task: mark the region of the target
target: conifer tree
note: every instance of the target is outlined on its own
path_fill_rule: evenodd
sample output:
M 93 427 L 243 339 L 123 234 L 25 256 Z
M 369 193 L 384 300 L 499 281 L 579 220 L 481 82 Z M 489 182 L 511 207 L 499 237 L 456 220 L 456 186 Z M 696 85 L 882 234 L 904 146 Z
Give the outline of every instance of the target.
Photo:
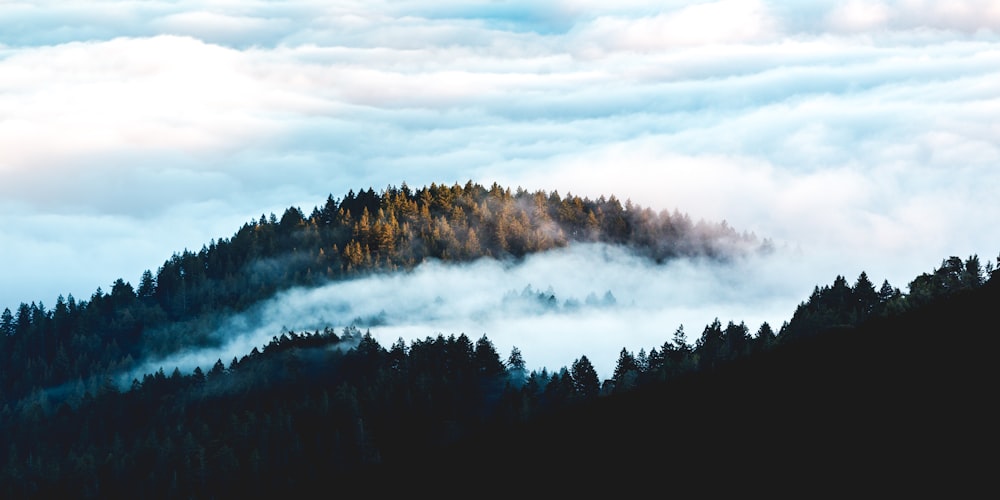
M 597 396 L 600 391 L 600 382 L 596 371 L 588 358 L 584 355 L 572 363 L 572 382 L 574 391 L 577 396 L 583 399 L 591 399 Z

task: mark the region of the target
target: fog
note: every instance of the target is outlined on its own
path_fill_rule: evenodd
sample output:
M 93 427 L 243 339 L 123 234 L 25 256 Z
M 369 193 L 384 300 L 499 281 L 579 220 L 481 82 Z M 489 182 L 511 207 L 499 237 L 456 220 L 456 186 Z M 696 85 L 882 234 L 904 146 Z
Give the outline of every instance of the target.
M 586 354 L 602 378 L 610 378 L 622 347 L 634 352 L 661 347 L 682 324 L 692 345 L 707 325 L 717 318 L 723 323 L 744 321 L 753 334 L 766 320 L 776 331 L 813 289 L 802 284 L 804 275 L 812 274 L 805 261 L 782 249 L 770 255 L 753 255 L 726 263 L 704 260 L 677 259 L 658 265 L 621 247 L 598 244 L 575 244 L 565 248 L 532 255 L 517 263 L 485 259 L 459 265 L 429 261 L 408 272 L 369 276 L 308 289 L 293 289 L 281 293 L 248 312 L 231 317 L 213 336 L 219 346 L 149 361 L 125 379 L 163 368 L 168 374 L 175 366 L 188 374 L 196 365 L 207 371 L 218 358 L 227 364 L 287 331 L 310 332 L 330 327 L 340 333 L 349 324 L 371 333 L 386 349 L 400 337 L 407 343 L 429 337 L 466 334 L 473 341 L 486 334 L 505 360 L 514 345 L 521 350 L 529 369 L 558 370 Z M 835 276 L 824 277 L 823 283 L 831 283 Z

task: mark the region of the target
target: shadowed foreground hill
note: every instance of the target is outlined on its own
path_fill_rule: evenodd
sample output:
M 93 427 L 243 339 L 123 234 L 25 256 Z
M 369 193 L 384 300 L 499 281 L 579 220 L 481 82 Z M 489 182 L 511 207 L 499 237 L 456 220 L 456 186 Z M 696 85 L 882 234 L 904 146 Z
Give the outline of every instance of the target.
M 897 317 L 870 321 L 858 328 L 831 330 L 728 365 L 713 372 L 681 378 L 667 384 L 600 399 L 588 406 L 544 417 L 520 428 L 484 435 L 416 463 L 372 471 L 386 480 L 377 483 L 386 487 L 465 494 L 502 484 L 504 490 L 550 492 L 687 492 L 710 495 L 733 492 L 785 492 L 808 498 L 826 493 L 900 493 L 937 491 L 950 494 L 983 490 L 992 475 L 998 412 L 992 407 L 997 395 L 995 349 L 998 332 L 994 311 L 1000 302 L 1000 282 L 993 280 L 980 289 L 951 296 Z
M 835 326 L 852 316 L 825 309 L 857 306 L 849 297 L 864 297 L 871 285 L 848 287 L 841 278 L 803 303 L 784 334 L 770 341 L 769 347 L 744 356 L 722 356 L 747 330 L 712 323 L 692 348 L 664 347 L 665 356 L 651 350 L 644 364 L 669 368 L 674 356 L 684 351 L 696 361 L 656 383 L 647 367 L 629 390 L 616 385 L 600 397 L 598 378 L 584 356 L 557 374 L 523 376 L 523 361 L 514 352 L 505 364 L 485 336 L 474 342 L 464 335 L 395 343 L 389 350 L 358 330 L 288 333 L 226 366 L 220 359 L 208 372 L 148 374 L 125 392 L 110 386 L 73 404 L 0 408 L 0 494 L 6 498 L 217 498 L 360 493 L 377 499 L 391 493 L 478 497 L 494 493 L 592 494 L 605 489 L 617 498 L 629 491 L 687 495 L 787 491 L 794 495 L 925 492 L 934 487 L 947 496 L 984 487 L 994 445 L 995 349 L 997 329 L 991 322 L 1000 280 L 989 265 L 991 280 L 974 279 L 966 289 L 942 280 L 919 300 L 899 295 L 884 304 L 896 312 L 850 326 L 817 328 L 816 318 L 831 318 Z

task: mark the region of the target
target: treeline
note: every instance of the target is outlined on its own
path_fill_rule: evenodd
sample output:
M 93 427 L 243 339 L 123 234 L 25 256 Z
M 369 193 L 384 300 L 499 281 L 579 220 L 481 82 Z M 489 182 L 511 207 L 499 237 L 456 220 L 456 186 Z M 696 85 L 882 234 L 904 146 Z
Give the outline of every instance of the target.
M 963 260 L 956 256 L 943 260 L 940 266 L 929 273 L 922 273 L 908 284 L 909 293 L 905 294 L 885 280 L 877 290 L 865 272 L 861 273 L 853 285 L 849 285 L 844 276 L 837 276 L 832 284 L 815 288 L 808 300 L 798 306 L 790 321 L 781 327 L 780 338 L 787 339 L 811 336 L 831 328 L 858 326 L 870 318 L 891 316 L 909 310 L 918 308 L 941 298 L 965 291 L 978 289 L 994 276 L 994 264 L 988 260 L 984 267 L 977 254 Z
M 844 276 L 837 276 L 831 285 L 816 286 L 808 299 L 799 304 L 790 320 L 784 322 L 776 333 L 766 321 L 752 334 L 746 323 L 729 321 L 724 328 L 718 319 L 705 327 L 693 345 L 689 344 L 683 325 L 678 328 L 670 341 L 646 351 L 642 348 L 637 354 L 622 348 L 611 379 L 606 382 L 605 392 L 625 391 L 666 381 L 679 375 L 696 371 L 709 371 L 727 363 L 766 351 L 777 345 L 793 343 L 829 332 L 858 327 L 871 319 L 891 318 L 950 296 L 979 289 L 995 275 L 992 261 L 982 266 L 978 255 L 973 255 L 964 260 L 954 256 L 942 261 L 941 266 L 930 273 L 923 273 L 908 284 L 909 293 L 905 294 L 885 280 L 877 290 L 866 273 L 862 271 L 852 286 Z
M 322 482 L 377 476 L 384 466 L 421 463 L 431 457 L 444 457 L 470 436 L 511 435 L 540 421 L 559 419 L 604 400 L 676 384 L 687 379 L 725 372 L 738 363 L 763 359 L 769 353 L 817 339 L 850 338 L 849 346 L 838 344 L 833 366 L 864 359 L 872 370 L 879 366 L 901 378 L 914 375 L 894 369 L 898 361 L 844 333 L 879 320 L 872 329 L 893 331 L 894 318 L 928 309 L 939 301 L 1000 287 L 990 265 L 977 272 L 975 255 L 956 267 L 954 258 L 910 283 L 921 294 L 904 294 L 889 286 L 893 293 L 878 294 L 863 273 L 852 287 L 839 275 L 832 286 L 819 287 L 777 334 L 765 322 L 752 336 L 744 323 L 712 321 L 692 343 L 681 326 L 660 346 L 634 354 L 623 348 L 611 379 L 601 382 L 586 355 L 557 370 L 526 370 L 526 362 L 516 348 L 503 359 L 486 336 L 474 341 L 464 335 L 440 335 L 407 343 L 400 339 L 388 348 L 350 326 L 337 335 L 332 330 L 280 334 L 265 346 L 227 364 L 220 359 L 208 371 L 148 373 L 124 392 L 111 383 L 84 392 L 82 398 L 51 401 L 41 396 L 0 411 L 0 490 L 5 497 L 211 497 L 299 492 Z M 670 392 L 663 392 L 655 404 L 671 406 Z M 739 427 L 740 436 L 751 436 L 754 430 Z M 508 450 L 496 450 L 497 456 L 517 456 Z M 595 437 L 613 430 L 593 428 Z M 906 345 L 899 345 L 893 353 L 907 353 Z M 492 451 L 479 449 L 476 456 L 489 456 Z M 592 437 L 579 435 L 579 444 Z
M 197 252 L 186 250 L 171 257 L 156 272 L 145 271 L 136 285 L 119 278 L 107 292 L 99 288 L 86 300 L 60 296 L 51 308 L 42 302 L 21 303 L 17 310 L 4 309 L 0 321 L 0 403 L 13 403 L 35 392 L 68 384 L 93 392 L 100 389 L 106 375 L 129 370 L 150 355 L 160 356 L 212 342 L 209 337 L 225 315 L 240 311 L 289 287 L 314 285 L 366 273 L 409 269 L 426 260 L 465 261 L 483 257 L 515 258 L 577 242 L 603 242 L 625 245 L 657 262 L 681 256 L 726 259 L 769 248 L 770 243 L 721 223 L 695 222 L 679 211 L 657 213 L 613 197 L 593 199 L 550 192 L 503 188 L 494 183 L 490 188 L 471 182 L 449 186 L 434 184 L 414 191 L 407 186 L 351 191 L 339 200 L 331 196 L 307 216 L 300 208 L 290 207 L 279 217 L 273 214 L 245 224 L 231 237 L 213 241 Z
M 653 494 L 676 496 L 849 496 L 863 491 L 894 496 L 975 496 L 992 488 L 994 464 L 987 457 L 992 449 L 998 412 L 989 396 L 997 390 L 995 309 L 1000 300 L 1000 280 L 994 272 L 982 285 L 938 288 L 931 299 L 906 294 L 889 303 L 896 303 L 856 325 L 814 323 L 816 331 L 782 339 L 763 351 L 655 384 L 647 384 L 546 415 L 506 429 L 490 429 L 439 453 L 377 471 L 371 477 L 394 479 L 377 483 L 387 495 L 426 490 L 441 496 L 464 497 L 484 485 L 517 482 L 534 493 L 570 496 Z M 925 276 L 945 276 L 955 266 L 947 265 Z
M 439 336 L 406 344 L 402 339 L 386 350 L 369 335 L 349 327 L 342 332 L 284 333 L 264 347 L 226 365 L 220 360 L 206 373 L 199 368 L 190 374 L 155 372 L 135 381 L 130 390 L 120 392 L 112 385 L 71 405 L 67 400 L 48 408 L 41 401 L 13 412 L 9 407 L 0 413 L 0 447 L 4 458 L 0 476 L 0 494 L 7 498 L 30 497 L 58 498 L 177 497 L 230 497 L 237 494 L 276 495 L 300 489 L 315 480 L 346 481 L 372 465 L 419 459 L 421 453 L 435 452 L 480 429 L 531 418 L 521 400 L 526 397 L 539 412 L 598 397 L 598 376 L 585 356 L 576 361 L 572 370 L 526 379 L 523 360 L 515 348 L 505 363 L 486 337 L 473 341 L 464 335 Z

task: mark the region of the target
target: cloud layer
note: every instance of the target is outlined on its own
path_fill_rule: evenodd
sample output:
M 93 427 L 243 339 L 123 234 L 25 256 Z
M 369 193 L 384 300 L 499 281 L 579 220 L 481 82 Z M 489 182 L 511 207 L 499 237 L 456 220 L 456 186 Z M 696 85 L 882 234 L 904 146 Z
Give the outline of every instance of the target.
M 470 180 L 592 196 L 613 194 L 656 209 L 680 210 L 770 237 L 815 259 L 798 276 L 804 288 L 865 269 L 900 286 L 949 255 L 983 254 L 987 259 L 1000 249 L 1000 234 L 987 229 L 1000 215 L 994 192 L 1000 184 L 1000 86 L 1000 11 L 992 1 L 798 2 L 590 2 L 496 2 L 473 8 L 462 2 L 150 2 L 3 2 L 0 11 L 0 308 L 70 293 L 82 298 L 119 277 L 135 282 L 143 269 L 158 267 L 171 253 L 231 235 L 243 222 L 294 204 L 308 209 L 351 188 Z

